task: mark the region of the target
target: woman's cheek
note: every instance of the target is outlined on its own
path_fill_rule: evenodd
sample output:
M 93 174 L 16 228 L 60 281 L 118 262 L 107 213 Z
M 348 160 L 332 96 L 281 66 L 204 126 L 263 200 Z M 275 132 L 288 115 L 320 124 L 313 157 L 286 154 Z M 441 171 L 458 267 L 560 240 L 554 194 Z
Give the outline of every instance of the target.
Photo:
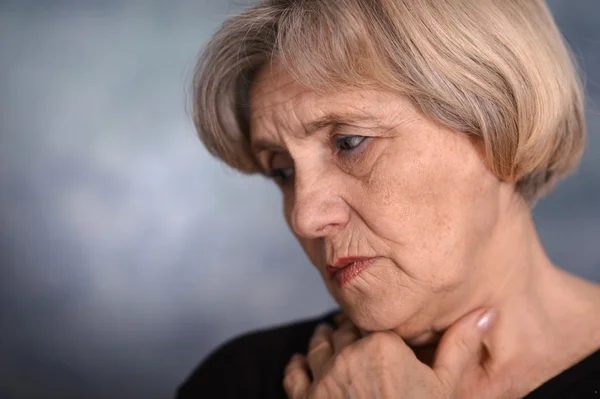
M 368 185 L 375 179 L 382 161 L 385 159 L 384 153 L 385 149 L 384 145 L 387 140 L 377 137 L 367 137 L 357 149 L 349 153 L 337 153 L 335 161 L 337 166 L 343 173 L 364 185 Z
M 412 182 L 399 176 L 389 177 L 386 182 L 382 181 L 378 188 L 370 187 L 364 207 L 363 216 L 367 224 L 372 228 L 375 235 L 389 244 L 399 266 L 412 275 L 419 276 L 420 280 L 431 281 L 436 280 L 440 273 L 445 275 L 442 279 L 454 279 L 450 275 L 455 273 L 450 265 L 455 263 L 453 259 L 456 255 L 451 248 L 457 248 L 456 224 L 451 221 L 452 217 L 448 213 L 446 208 L 435 197 L 433 193 L 420 190 L 419 183 L 415 178 Z

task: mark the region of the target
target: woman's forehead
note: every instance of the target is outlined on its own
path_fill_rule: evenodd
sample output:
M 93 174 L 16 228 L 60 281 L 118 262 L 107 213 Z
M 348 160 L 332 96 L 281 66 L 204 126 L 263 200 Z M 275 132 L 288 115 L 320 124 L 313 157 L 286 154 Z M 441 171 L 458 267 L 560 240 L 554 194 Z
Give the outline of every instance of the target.
M 255 136 L 271 128 L 288 130 L 295 133 L 304 134 L 317 130 L 322 125 L 352 123 L 375 127 L 381 124 L 391 124 L 400 120 L 407 120 L 415 115 L 414 107 L 407 97 L 394 93 L 370 89 L 342 88 L 337 93 L 320 94 L 298 83 L 286 70 L 276 64 L 259 71 L 250 91 L 250 116 L 251 132 L 256 130 Z
M 303 107 L 315 105 L 321 100 L 320 96 L 316 93 L 298 83 L 288 72 L 277 64 L 261 69 L 254 80 L 250 92 L 250 115 L 252 120 L 259 120 L 267 116 L 273 116 L 274 113 L 283 114 L 290 112 L 299 111 Z

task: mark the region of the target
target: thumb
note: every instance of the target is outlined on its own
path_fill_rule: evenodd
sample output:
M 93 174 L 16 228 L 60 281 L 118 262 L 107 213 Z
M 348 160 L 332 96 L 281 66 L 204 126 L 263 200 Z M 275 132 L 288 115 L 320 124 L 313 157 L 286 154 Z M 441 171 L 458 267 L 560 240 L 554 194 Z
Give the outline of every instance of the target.
M 497 317 L 497 312 L 493 309 L 480 309 L 472 312 L 460 319 L 449 328 L 444 334 L 440 340 L 433 365 L 433 369 L 441 382 L 448 386 L 453 387 L 459 384 L 467 367 L 474 361 L 478 359 L 483 343 L 483 339 Z

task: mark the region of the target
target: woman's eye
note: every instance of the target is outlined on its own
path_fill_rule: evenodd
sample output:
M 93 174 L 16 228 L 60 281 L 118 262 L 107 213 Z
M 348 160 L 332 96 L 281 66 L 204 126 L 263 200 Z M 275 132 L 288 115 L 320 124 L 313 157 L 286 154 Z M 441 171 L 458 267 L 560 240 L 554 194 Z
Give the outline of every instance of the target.
M 284 184 L 288 183 L 292 179 L 294 171 L 294 168 L 277 168 L 275 169 L 274 169 L 269 173 L 269 177 L 277 181 L 282 184 Z
M 335 146 L 337 150 L 342 151 L 350 151 L 354 149 L 360 145 L 367 137 L 361 136 L 352 136 L 340 136 L 335 139 Z

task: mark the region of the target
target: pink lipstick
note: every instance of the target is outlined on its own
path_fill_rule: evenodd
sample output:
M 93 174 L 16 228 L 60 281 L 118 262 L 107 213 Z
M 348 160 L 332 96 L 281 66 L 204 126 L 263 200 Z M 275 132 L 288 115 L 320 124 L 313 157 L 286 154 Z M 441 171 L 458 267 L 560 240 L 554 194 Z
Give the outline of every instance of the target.
M 334 264 L 326 266 L 330 279 L 335 280 L 341 289 L 357 276 L 377 258 L 375 257 L 345 257 L 343 258 L 339 258 Z

